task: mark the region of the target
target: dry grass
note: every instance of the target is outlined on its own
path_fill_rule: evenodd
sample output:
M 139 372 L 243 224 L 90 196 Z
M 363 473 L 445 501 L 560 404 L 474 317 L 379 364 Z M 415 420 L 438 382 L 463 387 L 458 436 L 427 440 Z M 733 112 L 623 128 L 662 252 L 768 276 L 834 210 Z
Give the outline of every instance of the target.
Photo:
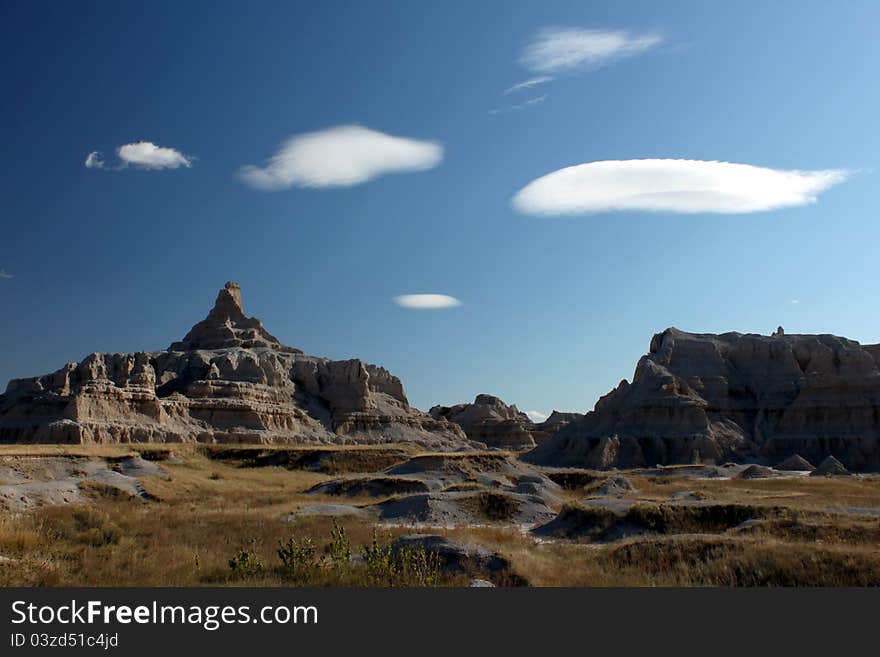
M 604 567 L 623 573 L 639 574 L 645 584 L 674 586 L 880 586 L 880 559 L 876 547 L 871 549 L 839 546 L 826 547 L 813 544 L 737 538 L 696 536 L 671 539 L 657 539 L 637 541 L 610 548 L 599 558 Z
M 143 480 L 151 501 L 109 494 L 98 486 L 89 491 L 92 506 L 44 508 L 26 512 L 0 511 L 0 555 L 13 561 L 0 561 L 0 585 L 161 586 L 249 585 L 290 586 L 275 554 L 280 542 L 311 537 L 322 555 L 332 528 L 332 519 L 321 517 L 286 518 L 302 505 L 340 500 L 302 493 L 337 472 L 356 471 L 401 462 L 416 454 L 412 447 L 322 448 L 207 448 L 193 445 L 99 445 L 91 446 L 0 446 L 0 456 L 94 456 L 115 459 L 137 452 L 159 462 L 173 477 Z M 598 544 L 591 539 L 540 541 L 519 528 L 499 524 L 437 531 L 497 551 L 511 562 L 514 572 L 536 586 L 649 586 L 880 585 L 880 516 L 834 512 L 835 508 L 880 509 L 880 481 L 876 478 L 796 478 L 757 480 L 698 480 L 681 477 L 647 477 L 628 474 L 641 501 L 633 516 L 650 530 L 641 538 Z M 713 511 L 670 512 L 666 503 L 674 493 L 686 492 L 720 505 Z M 266 567 L 245 576 L 230 572 L 229 561 L 240 549 L 251 551 Z M 371 541 L 374 527 L 369 520 L 343 520 L 355 550 Z M 341 577 L 322 571 L 307 583 L 318 585 L 364 585 L 361 576 Z M 405 526 L 381 530 L 391 537 L 413 531 Z M 277 466 L 264 462 L 272 453 L 289 455 Z M 487 515 L 505 514 L 487 497 Z M 562 495 L 568 501 L 584 497 L 575 487 Z M 761 518 L 761 522 L 731 529 L 745 518 Z M 443 584 L 463 584 L 461 577 L 443 580 Z M 465 456 L 443 454 L 445 458 L 461 459 Z M 318 452 L 319 470 L 312 470 Z

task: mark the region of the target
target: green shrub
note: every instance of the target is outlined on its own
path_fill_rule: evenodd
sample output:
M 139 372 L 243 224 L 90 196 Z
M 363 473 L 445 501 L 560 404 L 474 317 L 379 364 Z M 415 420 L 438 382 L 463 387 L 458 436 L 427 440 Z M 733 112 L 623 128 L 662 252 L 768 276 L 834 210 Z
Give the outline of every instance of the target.
M 334 520 L 331 532 L 331 541 L 328 547 L 331 562 L 334 568 L 338 570 L 346 569 L 350 565 L 352 553 L 350 541 L 346 533 L 345 529 Z
M 374 528 L 372 542 L 362 548 L 362 555 L 370 584 L 374 586 L 438 586 L 440 578 L 440 558 L 435 552 L 427 552 L 422 548 L 402 548 L 395 550 L 389 538 L 385 543 L 380 543 Z
M 263 564 L 261 558 L 252 549 L 240 548 L 236 555 L 228 562 L 230 573 L 239 577 L 252 577 L 260 574 L 263 570 Z
M 414 549 L 406 548 L 399 551 L 398 558 L 400 563 L 399 578 L 400 585 L 407 586 L 432 587 L 439 585 L 442 565 L 441 559 L 437 553 L 427 551 L 423 548 Z
M 306 537 L 299 540 L 291 538 L 285 543 L 279 541 L 279 546 L 277 554 L 282 563 L 282 566 L 285 576 L 295 579 L 307 578 L 312 571 L 317 567 L 316 548 L 311 538 Z
M 372 583 L 379 585 L 386 584 L 394 580 L 399 572 L 391 544 L 387 542 L 383 544 L 378 541 L 377 533 L 374 528 L 371 544 L 363 547 L 361 552 L 367 572 L 368 577 Z

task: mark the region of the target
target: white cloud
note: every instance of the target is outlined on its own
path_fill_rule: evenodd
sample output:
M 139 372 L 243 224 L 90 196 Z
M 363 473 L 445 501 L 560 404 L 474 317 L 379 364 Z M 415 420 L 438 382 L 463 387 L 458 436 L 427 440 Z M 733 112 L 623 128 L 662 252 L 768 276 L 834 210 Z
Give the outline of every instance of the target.
M 173 148 L 157 146 L 151 142 L 142 141 L 120 146 L 117 150 L 117 154 L 125 167 L 129 164 L 147 169 L 175 169 L 181 167 L 191 167 L 193 158 L 185 155 Z
M 595 69 L 617 60 L 643 53 L 660 44 L 663 40 L 660 35 L 651 33 L 637 34 L 622 30 L 585 29 L 579 28 L 543 28 L 526 47 L 520 61 L 527 69 L 540 73 L 559 73 L 569 71 Z
M 525 412 L 528 417 L 535 423 L 540 423 L 547 419 L 547 415 L 539 411 L 535 410 Z
M 105 163 L 102 156 L 100 152 L 94 151 L 88 154 L 83 165 L 87 168 L 93 168 L 100 169 L 104 168 Z
M 535 105 L 545 102 L 548 97 L 548 94 L 543 94 L 543 95 L 528 100 L 520 104 L 512 106 L 512 109 L 519 110 Z
M 496 115 L 509 111 L 518 111 L 523 110 L 535 105 L 541 104 L 546 101 L 550 94 L 544 94 L 542 95 L 525 101 L 521 103 L 509 106 L 505 108 L 497 108 L 489 110 L 489 114 Z
M 511 93 L 532 88 L 532 87 L 549 82 L 555 79 L 553 76 L 537 76 L 513 85 L 504 91 L 502 95 L 507 95 Z
M 800 303 L 799 300 L 800 299 L 793 299 L 789 301 L 791 302 L 790 303 L 795 305 Z
M 451 296 L 439 294 L 410 294 L 393 297 L 393 300 L 397 305 L 404 308 L 421 310 L 453 307 L 461 305 L 461 301 Z
M 344 125 L 320 131 L 297 135 L 284 142 L 278 152 L 268 160 L 264 167 L 248 165 L 241 168 L 237 174 L 246 183 L 260 190 L 279 190 L 295 186 L 309 188 L 346 187 L 364 183 L 386 174 L 422 171 L 437 167 L 443 159 L 444 147 L 436 142 L 396 137 L 355 125 Z
M 0 269 L 0 279 L 12 279 L 13 277 L 12 275 L 7 273 L 4 269 Z
M 619 210 L 688 213 L 747 213 L 815 203 L 819 193 L 847 179 L 849 172 L 845 170 L 820 170 L 816 171 L 780 170 L 727 162 L 673 159 L 644 159 L 592 162 L 559 169 L 531 182 L 514 195 L 512 206 L 522 213 L 544 215 L 570 215 Z

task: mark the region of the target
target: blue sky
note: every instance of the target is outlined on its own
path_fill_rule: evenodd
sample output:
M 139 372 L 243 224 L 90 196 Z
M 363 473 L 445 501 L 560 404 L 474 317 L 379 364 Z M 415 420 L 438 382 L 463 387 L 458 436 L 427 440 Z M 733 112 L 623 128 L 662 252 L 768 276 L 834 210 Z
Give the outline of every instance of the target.
M 606 3 L 570 2 L 73 3 L 4 1 L 0 62 L 5 90 L 0 117 L 6 163 L 0 182 L 0 380 L 46 373 L 92 352 L 163 349 L 207 313 L 217 290 L 229 279 L 242 284 L 246 309 L 282 340 L 313 354 L 378 362 L 400 376 L 415 406 L 458 403 L 486 391 L 528 410 L 585 410 L 631 372 L 653 334 L 671 325 L 690 331 L 830 332 L 866 342 L 879 342 L 876 177 L 880 88 L 876 83 L 880 7 L 874 2 Z M 545 179 L 522 205 L 513 198 L 533 181 L 575 164 L 660 159 L 659 171 L 641 173 L 630 162 L 609 174 L 631 199 L 606 199 L 601 164 Z M 461 305 L 431 310 L 400 307 L 393 298 L 416 293 L 448 294 Z M 314 150 L 293 141 L 294 170 L 264 168 L 290 138 L 318 135 Z M 661 187 L 687 174 L 710 188 L 683 200 Z M 367 158 L 365 180 L 333 177 L 349 156 Z M 361 126 L 365 150 L 335 138 L 339 126 Z M 692 174 L 670 169 L 669 159 L 703 160 Z M 241 173 L 246 164 L 265 172 L 271 191 Z M 752 165 L 740 171 L 706 168 L 713 161 Z M 555 78 L 504 94 L 510 87 L 542 76 Z M 173 150 L 128 149 L 116 150 L 140 141 Z M 104 168 L 83 166 L 94 150 L 102 155 Z M 659 199 L 659 207 L 632 207 L 635 198 Z

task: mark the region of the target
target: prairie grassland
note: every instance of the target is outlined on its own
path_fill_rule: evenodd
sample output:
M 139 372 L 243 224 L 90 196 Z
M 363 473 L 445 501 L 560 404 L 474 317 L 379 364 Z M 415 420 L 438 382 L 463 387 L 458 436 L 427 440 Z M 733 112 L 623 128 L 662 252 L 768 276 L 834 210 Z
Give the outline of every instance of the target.
M 98 487 L 90 491 L 91 504 L 0 512 L 0 568 L 0 586 L 201 586 L 384 585 L 465 585 L 467 577 L 395 571 L 394 581 L 379 581 L 374 571 L 360 567 L 344 571 L 327 567 L 333 554 L 334 519 L 324 516 L 288 517 L 303 505 L 340 502 L 339 497 L 306 496 L 303 491 L 341 472 L 366 472 L 383 469 L 416 453 L 408 446 L 337 448 L 316 463 L 314 447 L 254 448 L 210 448 L 194 445 L 21 446 L 0 447 L 0 457 L 78 456 L 117 459 L 136 452 L 160 464 L 172 477 L 142 479 L 148 500 L 109 493 Z M 516 574 L 534 586 L 851 586 L 880 585 L 880 479 L 873 477 L 719 480 L 649 476 L 627 473 L 638 492 L 640 513 L 654 514 L 645 521 L 658 532 L 606 543 L 587 539 L 539 540 L 520 527 L 498 524 L 427 530 L 483 546 L 507 558 Z M 720 531 L 697 517 L 662 506 L 677 494 L 722 504 L 775 510 L 760 522 Z M 338 518 L 354 555 L 373 542 L 375 526 L 371 519 Z M 314 563 L 292 575 L 279 559 L 278 547 L 292 538 L 295 546 L 315 545 Z M 377 537 L 384 546 L 394 537 L 415 531 L 409 526 L 379 526 Z M 589 486 L 560 493 L 564 503 L 574 504 L 591 494 Z M 359 505 L 380 501 L 375 498 L 347 498 L 344 503 Z M 239 566 L 229 565 L 243 554 Z

